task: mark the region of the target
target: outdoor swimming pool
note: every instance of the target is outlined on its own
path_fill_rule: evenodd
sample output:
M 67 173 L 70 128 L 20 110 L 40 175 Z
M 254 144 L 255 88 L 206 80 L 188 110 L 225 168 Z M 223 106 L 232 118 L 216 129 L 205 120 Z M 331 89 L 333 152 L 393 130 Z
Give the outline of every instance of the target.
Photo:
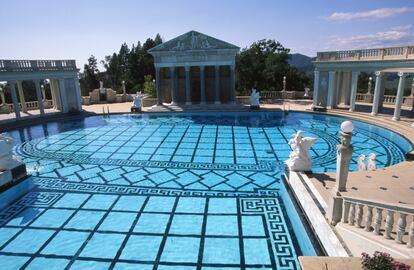
M 296 209 L 283 182 L 284 161 L 289 157 L 290 149 L 287 142 L 298 129 L 306 135 L 320 138 L 311 150 L 314 171 L 334 171 L 336 163 L 336 146 L 339 142 L 339 127 L 344 118 L 302 113 L 257 112 L 253 113 L 194 113 L 94 116 L 81 119 L 43 124 L 8 132 L 15 140 L 17 155 L 24 159 L 32 178 L 0 196 L 0 207 L 25 185 L 32 184 L 34 189 L 15 200 L 0 212 L 0 264 L 3 269 L 78 269 L 247 269 L 299 269 L 297 255 L 318 255 L 319 249 Z M 399 135 L 383 128 L 354 121 L 355 129 L 353 138 L 354 154 L 351 169 L 355 169 L 357 155 L 375 153 L 379 168 L 405 161 L 405 153 L 411 149 L 410 143 Z

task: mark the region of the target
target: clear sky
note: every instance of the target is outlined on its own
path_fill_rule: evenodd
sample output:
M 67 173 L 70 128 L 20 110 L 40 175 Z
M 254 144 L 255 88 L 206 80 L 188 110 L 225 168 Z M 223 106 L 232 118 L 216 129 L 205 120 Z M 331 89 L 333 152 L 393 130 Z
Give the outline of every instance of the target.
M 286 1 L 272 0 L 255 1 L 245 0 L 148 0 L 144 1 L 134 0 L 107 1 L 103 0 L 1 0 L 0 5 L 1 14 L 0 33 L 0 59 L 76 59 L 77 65 L 80 69 L 92 53 L 100 60 L 118 50 L 123 41 L 130 45 L 139 41 L 144 42 L 147 37 L 154 37 L 158 32 L 165 41 L 191 30 L 195 30 L 229 42 L 243 48 L 249 46 L 254 41 L 265 38 L 277 40 L 293 51 L 315 57 L 317 51 L 374 47 L 414 44 L 414 0 L 290 0 Z

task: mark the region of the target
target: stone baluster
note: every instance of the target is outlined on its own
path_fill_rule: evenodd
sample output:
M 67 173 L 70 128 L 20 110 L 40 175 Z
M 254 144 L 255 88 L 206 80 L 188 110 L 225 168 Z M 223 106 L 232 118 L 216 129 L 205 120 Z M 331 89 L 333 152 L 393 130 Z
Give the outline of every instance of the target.
M 382 213 L 383 209 L 377 208 L 376 209 L 375 221 L 374 228 L 374 233 L 377 235 L 381 234 L 380 233 L 381 226 L 382 222 Z
M 370 230 L 371 232 L 371 228 L 373 213 L 373 207 L 371 206 L 367 206 L 367 213 L 365 221 L 365 231 L 369 232 Z
M 343 216 L 343 223 L 348 223 L 349 218 L 350 202 L 344 201 Z
M 355 223 L 355 203 L 352 203 L 351 201 L 350 205 L 349 218 L 349 223 L 350 225 L 354 225 Z
M 399 217 L 397 225 L 397 233 L 396 242 L 401 244 L 403 243 L 402 239 L 405 233 L 405 231 L 407 223 L 406 218 L 407 218 L 407 214 L 401 213 L 399 213 Z
M 407 245 L 410 248 L 414 247 L 414 215 L 412 218 L 411 226 L 410 224 L 409 231 Z
M 356 222 L 355 226 L 357 227 L 361 227 L 362 226 L 363 214 L 363 206 L 362 204 L 358 204 L 357 207 L 356 218 Z
M 394 220 L 394 211 L 390 210 L 387 210 L 387 215 L 385 225 L 385 232 L 384 237 L 387 239 L 391 239 L 391 233 L 393 228 Z

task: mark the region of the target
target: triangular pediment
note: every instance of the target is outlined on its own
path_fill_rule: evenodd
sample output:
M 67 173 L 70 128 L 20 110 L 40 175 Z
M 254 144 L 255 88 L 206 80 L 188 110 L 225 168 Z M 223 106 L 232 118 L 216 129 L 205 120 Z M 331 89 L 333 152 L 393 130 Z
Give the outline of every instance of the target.
M 221 40 L 212 37 L 201 33 L 196 31 L 191 31 L 186 33 L 168 41 L 161 44 L 149 50 L 150 53 L 154 52 L 173 51 L 200 51 L 213 50 L 228 49 L 239 50 L 240 48 L 236 46 Z

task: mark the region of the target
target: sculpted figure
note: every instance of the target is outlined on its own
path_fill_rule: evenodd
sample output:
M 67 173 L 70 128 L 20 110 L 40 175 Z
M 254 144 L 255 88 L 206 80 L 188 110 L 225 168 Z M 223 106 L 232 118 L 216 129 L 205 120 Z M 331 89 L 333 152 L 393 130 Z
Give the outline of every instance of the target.
M 252 88 L 250 98 L 250 107 L 253 109 L 259 109 L 260 105 L 260 93 L 254 88 Z
M 9 170 L 14 168 L 21 164 L 22 163 L 15 155 L 14 156 L 12 151 L 13 145 L 13 140 L 11 137 L 7 136 L 4 134 L 0 134 L 0 170 Z
M 297 131 L 293 138 L 287 143 L 292 147 L 292 151 L 287 161 L 285 161 L 286 164 L 291 171 L 310 171 L 312 163 L 311 158 L 309 154 L 310 147 L 319 139 L 311 137 L 303 137 L 302 131 Z
M 134 99 L 133 103 L 131 107 L 131 112 L 141 112 L 142 104 L 142 95 L 140 90 L 136 95 Z
M 371 153 L 368 158 L 367 169 L 367 171 L 375 171 L 377 169 L 376 162 L 376 155 L 373 153 Z
M 363 154 L 361 154 L 358 159 L 357 164 L 358 167 L 358 171 L 366 171 L 367 169 L 365 162 L 366 156 Z

